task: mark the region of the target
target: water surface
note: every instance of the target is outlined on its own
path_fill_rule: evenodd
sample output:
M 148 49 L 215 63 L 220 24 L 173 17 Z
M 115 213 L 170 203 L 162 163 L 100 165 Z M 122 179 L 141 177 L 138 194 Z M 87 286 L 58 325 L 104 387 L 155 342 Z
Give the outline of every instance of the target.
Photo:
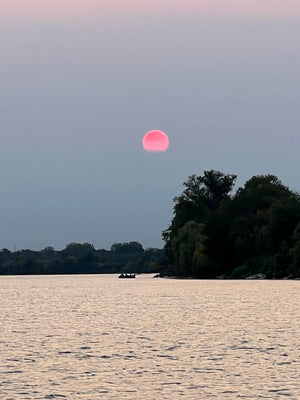
M 203 399 L 273 399 L 300 400 L 299 374 L 300 368 L 300 281 L 216 281 L 153 279 L 151 275 L 141 275 L 131 280 L 119 280 L 116 275 L 80 275 L 76 276 L 48 276 L 0 277 L 0 321 L 1 325 L 0 348 L 0 387 L 1 399 L 10 400 L 43 399 L 97 400 L 102 399 L 112 400 Z

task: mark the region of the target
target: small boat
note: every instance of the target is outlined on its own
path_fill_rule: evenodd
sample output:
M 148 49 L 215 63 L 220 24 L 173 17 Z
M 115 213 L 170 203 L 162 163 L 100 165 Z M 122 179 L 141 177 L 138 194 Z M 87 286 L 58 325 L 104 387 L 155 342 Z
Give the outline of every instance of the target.
M 123 274 L 119 275 L 119 278 L 123 279 L 126 278 L 124 279 L 129 278 L 135 278 L 136 276 L 137 275 L 130 273 L 131 274 L 124 273 L 126 274 L 122 273 Z

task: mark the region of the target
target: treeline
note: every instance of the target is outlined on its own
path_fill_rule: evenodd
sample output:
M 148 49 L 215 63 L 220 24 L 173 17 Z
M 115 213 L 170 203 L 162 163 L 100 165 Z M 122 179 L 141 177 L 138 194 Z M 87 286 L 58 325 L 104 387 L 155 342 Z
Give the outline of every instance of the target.
M 33 251 L 28 249 L 12 252 L 7 249 L 0 250 L 0 275 L 16 275 L 39 274 L 90 274 L 131 272 L 138 273 L 159 272 L 159 265 L 165 257 L 165 253 L 162 249 L 150 248 L 144 250 L 142 245 L 137 242 L 130 242 L 128 243 L 116 243 L 112 245 L 110 250 L 96 250 L 92 244 L 86 243 L 82 244 L 78 243 L 69 243 L 64 250 L 57 251 L 52 247 L 47 247 L 40 251 Z
M 202 176 L 191 175 L 184 184 L 185 189 L 180 196 L 174 198 L 173 218 L 169 228 L 163 232 L 166 254 L 169 260 L 169 267 L 163 271 L 165 275 L 190 276 L 200 278 L 246 278 L 252 276 L 280 279 L 300 277 L 300 196 L 285 186 L 277 177 L 272 175 L 254 176 L 233 194 L 232 193 L 236 179 L 236 175 L 224 174 L 218 171 L 205 171 Z

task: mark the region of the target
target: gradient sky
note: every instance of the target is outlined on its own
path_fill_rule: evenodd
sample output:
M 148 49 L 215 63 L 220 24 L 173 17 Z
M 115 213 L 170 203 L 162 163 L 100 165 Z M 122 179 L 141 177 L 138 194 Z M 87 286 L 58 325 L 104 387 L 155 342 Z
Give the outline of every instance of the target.
M 90 242 L 97 248 L 109 248 L 115 242 L 139 241 L 145 247 L 162 247 L 161 231 L 169 226 L 172 217 L 173 197 L 181 193 L 183 181 L 191 174 L 202 174 L 204 170 L 213 169 L 238 175 L 237 187 L 256 174 L 275 174 L 293 190 L 300 191 L 299 164 L 300 90 L 300 0 L 188 0 L 182 1 L 110 0 L 2 0 L 0 7 L 0 133 L 1 137 L 0 158 L 1 205 L 0 210 L 0 248 L 41 249 L 49 245 L 59 249 L 71 242 Z M 142 141 L 144 134 L 151 129 L 161 129 L 169 135 L 170 147 L 165 153 L 148 153 L 143 150 Z

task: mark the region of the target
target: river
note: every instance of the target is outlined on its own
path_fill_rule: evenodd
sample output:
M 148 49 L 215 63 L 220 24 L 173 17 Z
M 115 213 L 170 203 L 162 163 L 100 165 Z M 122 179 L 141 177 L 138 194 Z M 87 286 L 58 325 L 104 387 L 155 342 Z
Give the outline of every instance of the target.
M 0 398 L 4 400 L 49 399 L 90 400 L 150 400 L 261 399 L 300 399 L 300 281 L 255 281 L 237 280 L 233 281 L 153 279 L 151 275 L 140 275 L 133 279 L 120 279 L 115 275 L 75 275 L 69 276 L 0 276 Z

